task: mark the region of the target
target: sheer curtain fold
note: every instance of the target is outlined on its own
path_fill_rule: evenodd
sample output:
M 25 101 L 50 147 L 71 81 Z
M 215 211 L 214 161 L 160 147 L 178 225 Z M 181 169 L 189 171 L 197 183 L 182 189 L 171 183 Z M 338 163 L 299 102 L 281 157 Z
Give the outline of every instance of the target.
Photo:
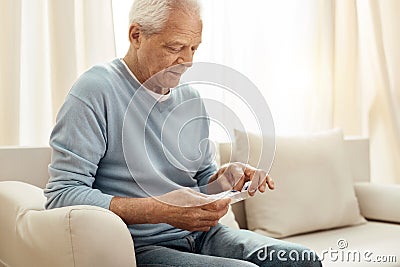
M 59 0 L 45 0 L 41 1 L 21 0 L 3 0 L 0 21 L 5 30 L 2 36 L 5 40 L 0 42 L 0 52 L 2 56 L 0 88 L 0 123 L 1 127 L 0 136 L 0 145 L 47 145 L 50 132 L 55 120 L 56 115 L 74 81 L 81 73 L 91 66 L 115 58 L 115 48 L 112 13 L 111 0 L 73 0 L 69 1 Z
M 17 144 L 19 137 L 19 124 L 14 122 L 19 121 L 19 108 L 20 106 L 19 101 L 20 93 L 18 89 L 20 86 L 20 81 L 19 77 L 20 73 L 20 49 L 19 51 L 21 37 L 20 30 L 21 23 L 20 19 L 21 15 L 21 1 L 16 0 L 14 1 L 0 1 L 0 19 L 3 23 L 0 23 L 0 79 L 0 144 Z M 10 53 L 10 51 L 15 51 L 14 53 Z
M 334 36 L 333 47 L 333 98 L 332 96 L 333 110 L 332 114 L 334 127 L 341 127 L 346 135 L 367 135 L 367 132 L 363 131 L 360 108 L 362 99 L 358 82 L 358 45 L 357 4 L 357 0 L 335 0 L 333 3 L 333 26 L 334 24 L 333 32 Z
M 49 18 L 50 22 L 49 25 L 51 49 L 51 57 L 50 64 L 52 72 L 51 79 L 52 88 L 57 89 L 52 91 L 52 109 L 57 111 L 63 102 L 66 95 L 74 81 L 81 73 L 91 66 L 111 59 L 115 57 L 115 45 L 113 25 L 112 7 L 111 0 L 76 0 L 72 1 L 56 0 L 49 1 Z M 69 17 L 69 21 L 64 20 Z
M 374 181 L 389 183 L 400 183 L 400 92 L 400 29 L 398 26 L 398 22 L 400 15 L 400 2 L 396 0 L 387 0 L 383 1 L 371 0 L 366 1 L 358 1 L 359 15 L 360 35 L 361 45 L 360 43 L 361 65 L 361 86 L 366 100 L 365 111 L 368 112 L 368 127 L 371 146 L 371 176 Z
M 202 46 L 195 57 L 196 61 L 210 61 L 225 64 L 243 73 L 256 84 L 266 99 L 271 109 L 278 133 L 283 134 L 298 132 L 316 131 L 332 127 L 332 64 L 333 58 L 332 51 L 333 47 L 332 18 L 332 1 L 306 0 L 308 1 L 286 0 L 280 1 L 270 0 L 258 1 L 254 0 L 247 2 L 245 6 L 241 2 L 231 1 L 211 1 L 203 0 L 204 9 L 203 16 L 204 25 Z M 222 101 L 229 105 L 229 97 L 223 97 Z

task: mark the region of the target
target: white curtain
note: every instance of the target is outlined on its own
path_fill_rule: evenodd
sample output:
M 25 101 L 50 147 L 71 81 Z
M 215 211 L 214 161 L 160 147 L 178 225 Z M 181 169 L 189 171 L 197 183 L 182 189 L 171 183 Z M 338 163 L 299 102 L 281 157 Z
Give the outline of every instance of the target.
M 244 74 L 254 82 L 267 100 L 272 112 L 277 132 L 281 134 L 309 131 L 316 131 L 332 127 L 332 98 L 333 24 L 332 6 L 325 1 L 315 0 L 284 0 L 280 1 L 268 0 L 250 0 L 245 2 L 224 0 L 216 1 L 203 0 L 204 21 L 203 42 L 195 59 L 201 61 L 208 61 L 220 63 L 230 66 Z
M 0 0 L 0 59 L 0 145 L 47 145 L 50 132 L 54 124 L 56 114 L 76 78 L 91 65 L 112 59 L 115 55 L 115 48 L 111 0 Z
M 346 135 L 366 136 L 370 138 L 371 146 L 371 175 L 373 181 L 387 183 L 400 183 L 400 26 L 400 0 L 280 0 L 249 0 L 244 4 L 240 1 L 221 0 L 217 1 L 203 0 L 204 20 L 203 43 L 195 59 L 199 61 L 208 61 L 220 63 L 230 66 L 242 72 L 255 82 L 265 97 L 272 111 L 278 135 L 322 130 L 337 127 L 341 127 Z M 226 103 L 233 102 L 226 96 L 217 96 Z
M 395 182 L 400 183 L 400 26 L 400 1 L 396 0 L 373 0 L 365 1 L 359 0 L 357 7 L 359 11 L 358 21 L 360 37 L 360 84 L 361 90 L 366 101 L 363 107 L 363 112 L 367 115 L 368 129 L 369 135 L 371 142 L 371 166 L 372 178 L 376 181 L 390 183 Z
M 334 0 L 335 7 L 334 80 L 334 96 L 332 100 L 334 104 L 333 117 L 335 126 L 341 127 L 347 135 L 361 135 L 368 136 L 370 140 L 371 176 L 373 182 L 386 183 L 400 183 L 400 36 L 399 20 L 400 16 L 400 2 L 396 0 Z

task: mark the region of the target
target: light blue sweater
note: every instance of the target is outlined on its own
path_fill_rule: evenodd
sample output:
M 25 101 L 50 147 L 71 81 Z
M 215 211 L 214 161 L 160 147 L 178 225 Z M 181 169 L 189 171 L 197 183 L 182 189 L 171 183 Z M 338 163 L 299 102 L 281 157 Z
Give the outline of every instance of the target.
M 210 176 L 216 172 L 216 166 L 211 154 L 208 142 L 203 142 L 208 138 L 209 122 L 203 103 L 197 91 L 187 86 L 179 87 L 171 91 L 171 95 L 165 102 L 158 102 L 139 85 L 120 60 L 116 59 L 110 63 L 93 67 L 81 76 L 71 90 L 58 114 L 56 123 L 50 139 L 50 144 L 53 150 L 52 159 L 49 169 L 50 179 L 44 191 L 47 198 L 46 208 L 54 208 L 73 205 L 94 205 L 108 209 L 113 196 L 140 198 L 162 194 L 178 188 L 173 184 L 198 189 L 207 184 Z M 182 237 L 190 232 L 175 228 L 167 224 L 138 224 L 128 226 L 137 247 Z

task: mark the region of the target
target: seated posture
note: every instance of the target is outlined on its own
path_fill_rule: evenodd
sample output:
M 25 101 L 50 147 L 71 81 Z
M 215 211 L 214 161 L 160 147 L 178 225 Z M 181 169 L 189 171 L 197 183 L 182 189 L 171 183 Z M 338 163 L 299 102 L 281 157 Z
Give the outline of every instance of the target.
M 258 189 L 261 193 L 274 188 L 273 180 L 262 170 L 240 163 L 227 164 L 217 170 L 209 144 L 203 141 L 208 139 L 209 121 L 205 119 L 191 120 L 189 118 L 207 118 L 206 110 L 198 92 L 189 86 L 178 86 L 181 76 L 191 65 L 194 53 L 201 42 L 202 26 L 199 4 L 194 0 L 136 0 L 132 6 L 129 31 L 130 48 L 124 58 L 93 67 L 81 76 L 70 91 L 59 113 L 50 141 L 53 153 L 49 169 L 50 179 L 45 189 L 47 199 L 46 208 L 54 208 L 72 205 L 94 205 L 113 211 L 126 223 L 134 240 L 137 265 L 143 266 L 322 266 L 313 252 L 302 246 L 270 238 L 245 230 L 233 230 L 218 223 L 219 219 L 227 213 L 230 198 L 212 199 L 208 194 L 232 188 L 239 190 L 250 180 L 249 193 L 252 197 Z M 246 38 L 245 33 L 238 33 L 238 39 Z

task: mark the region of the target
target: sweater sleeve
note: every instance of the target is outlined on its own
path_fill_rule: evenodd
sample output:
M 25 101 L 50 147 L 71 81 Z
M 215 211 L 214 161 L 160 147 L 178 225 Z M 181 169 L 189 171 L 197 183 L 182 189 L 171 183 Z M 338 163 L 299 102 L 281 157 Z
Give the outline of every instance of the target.
M 213 174 L 217 173 L 217 165 L 214 159 L 214 154 L 212 153 L 211 144 L 209 138 L 210 119 L 203 102 L 198 94 L 201 105 L 201 113 L 204 118 L 207 118 L 207 120 L 203 120 L 203 126 L 201 127 L 204 132 L 204 139 L 208 140 L 205 147 L 205 157 L 202 165 L 196 173 L 195 178 L 199 187 L 201 192 L 207 194 L 208 190 L 207 187 L 209 180 Z
M 97 115 L 95 111 L 91 106 L 72 94 L 70 94 L 67 98 L 57 117 L 57 121 L 50 138 L 50 145 L 52 149 L 52 159 L 49 168 L 50 179 L 44 191 L 47 201 L 45 205 L 47 209 L 74 205 L 92 205 L 102 207 L 108 209 L 113 196 L 104 194 L 99 190 L 93 188 L 98 164 L 105 153 L 107 141 L 105 117 Z
M 198 171 L 195 176 L 195 178 L 199 187 L 201 192 L 207 194 L 207 187 L 209 180 L 213 174 L 215 174 L 217 171 L 217 166 L 215 162 L 211 162 L 207 167 L 203 169 Z

